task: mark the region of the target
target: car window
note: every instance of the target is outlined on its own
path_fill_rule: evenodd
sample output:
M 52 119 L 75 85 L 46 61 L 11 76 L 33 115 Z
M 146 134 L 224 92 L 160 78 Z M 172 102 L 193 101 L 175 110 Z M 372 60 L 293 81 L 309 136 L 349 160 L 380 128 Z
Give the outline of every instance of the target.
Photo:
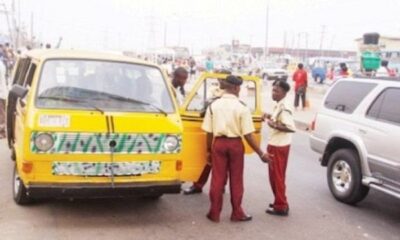
M 352 113 L 358 106 L 365 96 L 371 92 L 371 90 L 378 84 L 372 83 L 353 82 L 345 81 L 336 83 L 333 88 L 328 95 L 325 101 L 324 105 L 326 108 L 347 113 Z
M 23 84 L 23 86 L 28 88 L 29 87 L 31 86 L 32 82 L 36 69 L 36 64 L 32 63 L 29 68 L 28 73 Z
M 43 108 L 70 109 L 86 109 L 95 107 L 110 111 L 149 112 L 165 112 L 170 113 L 174 111 L 172 100 L 168 90 L 168 87 L 159 69 L 153 67 L 129 63 L 105 61 L 85 60 L 48 60 L 44 65 L 41 75 L 37 95 L 37 106 Z
M 13 81 L 13 84 L 23 85 L 26 77 L 27 72 L 29 68 L 31 61 L 31 59 L 29 58 L 22 58 L 18 61 L 17 68 Z
M 192 111 L 199 112 L 203 111 L 206 105 L 214 99 L 220 97 L 223 92 L 220 88 L 220 85 L 218 79 L 208 78 L 203 82 L 190 102 L 187 108 L 188 111 Z M 244 81 L 241 88 L 239 95 L 239 99 L 248 106 L 253 113 L 256 109 L 256 85 L 254 81 Z
M 384 90 L 373 103 L 369 109 L 367 113 L 368 117 L 389 122 L 400 124 L 400 104 L 398 104 L 400 101 L 400 88 L 389 88 Z

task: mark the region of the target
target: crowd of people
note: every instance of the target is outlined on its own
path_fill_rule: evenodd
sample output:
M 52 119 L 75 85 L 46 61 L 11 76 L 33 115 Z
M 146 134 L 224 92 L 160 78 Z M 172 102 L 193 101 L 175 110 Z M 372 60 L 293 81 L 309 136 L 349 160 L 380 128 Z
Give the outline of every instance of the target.
M 8 89 L 10 84 L 9 81 L 11 74 L 15 62 L 16 54 L 8 42 L 4 44 L 0 44 L 0 139 L 6 137 L 5 126 L 5 104 L 8 93 Z
M 0 43 L 0 139 L 5 138 L 6 134 L 5 129 L 5 103 L 11 83 L 11 77 L 12 71 L 16 61 L 16 58 L 24 52 L 27 51 L 32 50 L 32 47 L 28 45 L 25 48 L 16 50 L 13 47 L 9 42 L 3 43 L 5 44 Z M 48 44 L 40 44 L 39 48 L 43 48 L 50 49 L 52 44 L 47 43 Z

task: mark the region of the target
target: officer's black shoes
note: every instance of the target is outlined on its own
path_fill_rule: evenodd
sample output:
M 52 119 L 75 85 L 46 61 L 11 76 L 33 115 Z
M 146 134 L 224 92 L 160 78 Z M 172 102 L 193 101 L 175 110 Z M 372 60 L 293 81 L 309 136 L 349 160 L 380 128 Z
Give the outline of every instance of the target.
M 278 216 L 288 216 L 289 214 L 289 208 L 288 208 L 284 210 L 276 210 L 273 208 L 268 208 L 266 211 L 267 214 Z
M 242 216 L 244 217 L 238 218 L 231 217 L 231 221 L 236 222 L 241 222 L 250 221 L 252 220 L 252 216 L 250 215 L 249 215 L 245 214 L 247 215 Z
M 269 208 L 274 208 L 274 204 L 271 203 L 267 206 L 269 206 Z
M 220 221 L 219 218 L 217 218 L 213 217 L 209 212 L 206 216 L 210 221 L 217 223 Z
M 196 188 L 196 187 L 192 185 L 192 186 L 188 188 L 183 190 L 183 193 L 186 195 L 190 195 L 195 194 L 202 193 L 202 189 L 200 188 Z

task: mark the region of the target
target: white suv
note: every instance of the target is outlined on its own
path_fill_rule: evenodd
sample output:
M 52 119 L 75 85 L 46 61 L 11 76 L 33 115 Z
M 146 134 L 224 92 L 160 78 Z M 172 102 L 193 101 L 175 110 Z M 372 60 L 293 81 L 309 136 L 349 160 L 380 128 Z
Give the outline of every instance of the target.
M 327 166 L 327 178 L 329 187 L 334 197 L 339 201 L 350 204 L 355 204 L 365 198 L 370 188 L 375 189 L 396 197 L 400 199 L 400 79 L 382 79 L 348 78 L 339 80 L 334 84 L 325 97 L 323 103 L 312 125 L 312 133 L 310 139 L 311 148 L 322 155 L 320 160 L 322 166 Z

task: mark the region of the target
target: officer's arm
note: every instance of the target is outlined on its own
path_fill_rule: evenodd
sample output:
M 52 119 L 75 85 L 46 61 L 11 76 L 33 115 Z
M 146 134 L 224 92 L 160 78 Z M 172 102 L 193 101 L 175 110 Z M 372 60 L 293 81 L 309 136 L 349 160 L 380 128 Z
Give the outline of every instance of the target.
M 261 157 L 265 154 L 264 153 L 257 144 L 256 141 L 255 141 L 252 133 L 251 133 L 244 135 L 244 137 L 246 141 L 253 150 Z
M 280 115 L 280 121 L 269 121 L 268 124 L 270 127 L 282 132 L 292 133 L 295 132 L 295 126 L 293 118 L 291 111 L 287 110 L 283 110 L 281 114 Z
M 207 153 L 211 153 L 212 147 L 213 137 L 213 133 L 207 132 Z
M 245 137 L 246 141 L 250 146 L 258 155 L 262 161 L 262 162 L 269 163 L 273 157 L 274 156 L 266 152 L 263 152 L 257 144 L 256 141 L 255 141 L 252 133 L 250 133 L 245 135 L 244 134 L 244 139 Z
M 292 133 L 295 132 L 295 131 L 289 128 L 285 125 L 281 123 L 277 122 L 270 121 L 269 124 L 270 127 L 282 132 Z

